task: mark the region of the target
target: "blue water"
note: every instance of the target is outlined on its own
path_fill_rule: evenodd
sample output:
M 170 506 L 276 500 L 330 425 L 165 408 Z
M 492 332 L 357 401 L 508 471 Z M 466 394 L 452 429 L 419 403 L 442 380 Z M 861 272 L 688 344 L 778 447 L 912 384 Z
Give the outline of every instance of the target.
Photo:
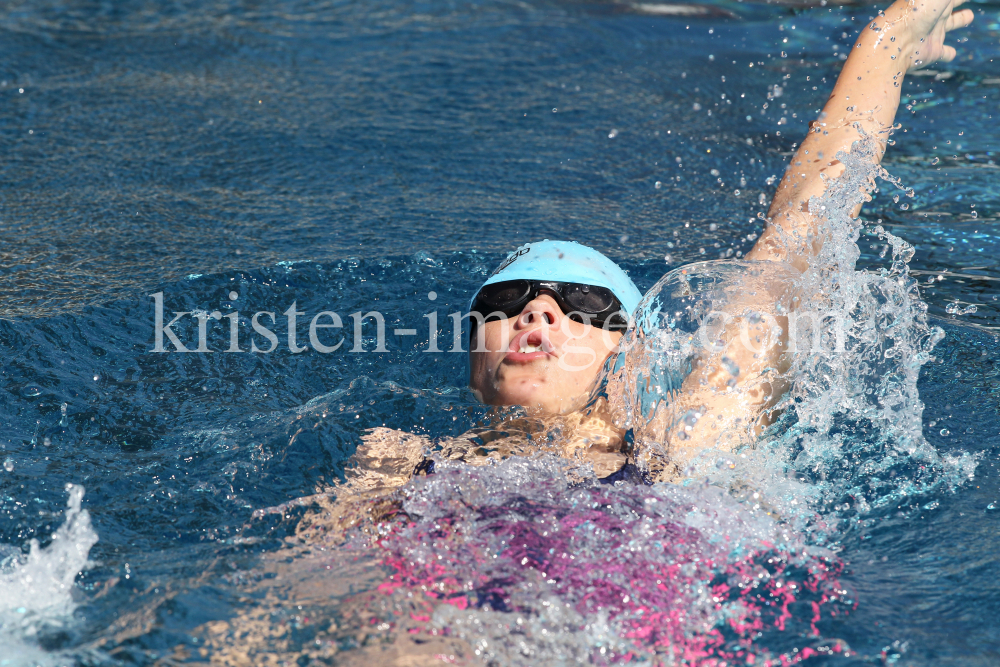
M 281 561 L 306 507 L 253 519 L 252 512 L 330 489 L 367 428 L 384 426 L 438 437 L 461 434 L 487 417 L 465 387 L 461 354 L 427 354 L 427 312 L 441 312 L 441 347 L 450 347 L 448 319 L 511 247 L 538 238 L 571 238 L 615 257 L 646 290 L 671 266 L 745 252 L 795 144 L 829 92 L 844 53 L 874 8 L 716 2 L 690 5 L 681 17 L 624 2 L 303 2 L 27 2 L 0 6 L 0 226 L 3 242 L 0 264 L 0 543 L 26 550 L 32 537 L 45 545 L 64 519 L 67 483 L 80 484 L 98 541 L 75 585 L 73 616 L 14 637 L 73 665 L 137 665 L 238 662 L 207 639 L 212 623 L 259 616 L 274 633 L 256 632 L 253 646 L 325 665 L 302 648 L 334 616 L 351 583 L 337 582 L 323 603 L 304 594 L 262 563 Z M 975 2 L 976 23 L 962 36 L 959 61 L 906 81 L 900 131 L 884 166 L 917 194 L 894 203 L 887 187 L 864 212 L 916 247 L 911 267 L 934 320 L 947 334 L 920 375 L 925 437 L 943 454 L 980 453 L 973 479 L 898 498 L 851 521 L 833 537 L 857 609 L 820 624 L 821 634 L 850 644 L 852 657 L 813 658 L 814 664 L 993 665 L 998 660 L 996 542 L 1000 514 L 998 366 L 1000 211 L 1000 4 Z M 345 350 L 290 354 L 279 322 L 280 346 L 271 354 L 155 354 L 152 298 L 162 291 L 169 311 L 271 312 L 331 310 L 345 318 Z M 387 328 L 418 328 L 414 337 L 387 335 L 387 353 L 352 353 L 351 312 L 383 311 Z M 882 244 L 863 236 L 861 266 L 878 266 Z M 210 348 L 228 346 L 227 320 L 211 324 Z M 0 664 L 16 650 L 10 635 L 2 634 Z M 189 321 L 183 337 L 194 348 L 195 326 Z

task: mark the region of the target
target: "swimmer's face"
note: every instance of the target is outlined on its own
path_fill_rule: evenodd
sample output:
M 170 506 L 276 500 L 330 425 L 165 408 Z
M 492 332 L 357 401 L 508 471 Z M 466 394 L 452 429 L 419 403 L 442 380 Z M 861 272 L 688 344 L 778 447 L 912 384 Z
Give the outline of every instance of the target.
M 552 296 L 542 291 L 535 299 L 528 303 L 516 318 L 489 322 L 475 329 L 471 342 L 470 361 L 470 385 L 484 403 L 494 405 L 519 405 L 553 414 L 569 412 L 584 407 L 608 357 L 616 350 L 622 334 L 572 320 L 564 314 Z

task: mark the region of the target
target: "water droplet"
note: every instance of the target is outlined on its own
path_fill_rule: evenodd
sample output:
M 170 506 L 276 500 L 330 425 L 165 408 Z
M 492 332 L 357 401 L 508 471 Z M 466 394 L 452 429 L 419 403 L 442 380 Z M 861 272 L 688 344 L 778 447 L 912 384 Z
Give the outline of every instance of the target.
M 613 129 L 608 133 L 608 138 L 611 139 L 615 138 L 618 134 L 618 130 L 617 129 Z
M 987 507 L 988 510 L 995 510 L 997 507 L 997 503 L 995 502 L 991 502 Z
M 10 458 L 4 459 L 3 468 L 8 472 L 12 472 L 14 468 L 14 461 Z
M 27 385 L 22 389 L 21 393 L 23 397 L 30 398 L 39 396 L 42 392 L 38 386 L 32 385 Z
M 950 430 L 948 429 L 941 429 L 940 431 L 940 435 L 945 437 L 950 436 Z
M 232 301 L 238 300 L 239 296 L 239 294 L 238 293 L 234 291 L 230 291 L 228 297 L 229 295 L 229 300 Z
M 662 182 L 660 181 L 656 181 L 654 185 L 655 188 L 657 189 L 661 189 L 662 187 Z
M 945 309 L 947 314 L 952 315 L 962 315 L 973 314 L 977 312 L 978 308 L 976 305 L 970 305 L 966 307 L 962 307 L 959 301 L 955 301 L 948 304 Z
M 664 261 L 668 264 L 672 264 L 674 261 L 672 254 L 668 253 L 664 256 Z
M 710 223 L 709 226 L 709 231 L 715 232 L 718 228 L 718 225 L 715 223 Z

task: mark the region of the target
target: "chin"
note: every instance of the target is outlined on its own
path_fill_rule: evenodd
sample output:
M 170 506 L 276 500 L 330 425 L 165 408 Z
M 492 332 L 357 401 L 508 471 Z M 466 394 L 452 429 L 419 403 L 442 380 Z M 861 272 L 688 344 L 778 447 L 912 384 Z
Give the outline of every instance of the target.
M 508 369 L 489 380 L 478 374 L 474 374 L 470 387 L 480 401 L 486 404 L 501 406 L 521 405 L 530 410 L 551 414 L 559 414 L 572 411 L 586 403 L 590 392 L 579 392 L 576 383 L 567 381 L 549 366 L 529 368 L 516 368 Z
M 566 396 L 555 390 L 551 385 L 547 385 L 543 382 L 522 383 L 518 382 L 516 386 L 499 388 L 495 396 L 495 404 L 502 405 L 519 405 L 533 411 L 538 411 L 549 414 L 560 414 L 573 411 L 586 402 L 586 396 Z
M 546 402 L 549 392 L 544 380 L 532 378 L 525 378 L 513 382 L 509 382 L 497 387 L 494 397 L 494 403 L 501 405 L 522 405 L 526 407 L 538 407 Z

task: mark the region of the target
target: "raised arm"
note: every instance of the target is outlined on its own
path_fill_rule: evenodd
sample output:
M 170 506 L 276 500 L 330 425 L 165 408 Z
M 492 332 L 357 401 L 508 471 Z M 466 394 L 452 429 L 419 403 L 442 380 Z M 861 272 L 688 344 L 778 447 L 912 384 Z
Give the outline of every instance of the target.
M 955 48 L 943 44 L 947 32 L 970 24 L 975 16 L 971 10 L 953 11 L 965 0 L 899 0 L 867 24 L 846 62 L 829 99 L 795 154 L 775 194 L 768 213 L 769 223 L 753 249 L 747 255 L 748 259 L 786 261 L 803 271 L 823 244 L 822 218 L 809 210 L 809 198 L 823 194 L 826 180 L 840 176 L 845 167 L 834 157 L 840 151 L 849 151 L 853 142 L 860 138 L 856 123 L 866 134 L 878 136 L 876 159 L 881 161 L 900 100 L 902 83 L 906 72 L 939 61 L 949 62 L 956 56 Z
M 881 161 L 900 100 L 901 85 L 906 72 L 939 61 L 952 61 L 957 52 L 943 43 L 947 32 L 970 24 L 974 14 L 969 10 L 953 11 L 964 0 L 900 0 L 864 27 L 818 120 L 814 121 L 779 185 L 769 211 L 769 224 L 746 259 L 784 261 L 803 272 L 821 248 L 825 238 L 822 217 L 809 210 L 810 198 L 823 194 L 827 180 L 839 177 L 846 168 L 835 158 L 838 151 L 848 151 L 860 136 L 856 124 L 867 134 L 877 137 L 876 160 Z M 733 449 L 753 438 L 770 419 L 769 411 L 787 389 L 784 374 L 790 360 L 782 355 L 787 346 L 774 344 L 775 329 L 769 323 L 745 318 L 759 305 L 761 312 L 773 312 L 773 302 L 764 303 L 783 288 L 776 268 L 775 289 L 759 289 L 728 305 L 735 314 L 742 312 L 719 336 L 725 348 L 696 361 L 693 371 L 684 381 L 678 398 L 654 426 L 660 442 L 667 441 L 669 461 L 679 470 L 686 460 L 707 449 Z M 772 322 L 787 332 L 787 318 L 778 316 Z M 657 452 L 648 452 L 649 459 L 657 459 Z

